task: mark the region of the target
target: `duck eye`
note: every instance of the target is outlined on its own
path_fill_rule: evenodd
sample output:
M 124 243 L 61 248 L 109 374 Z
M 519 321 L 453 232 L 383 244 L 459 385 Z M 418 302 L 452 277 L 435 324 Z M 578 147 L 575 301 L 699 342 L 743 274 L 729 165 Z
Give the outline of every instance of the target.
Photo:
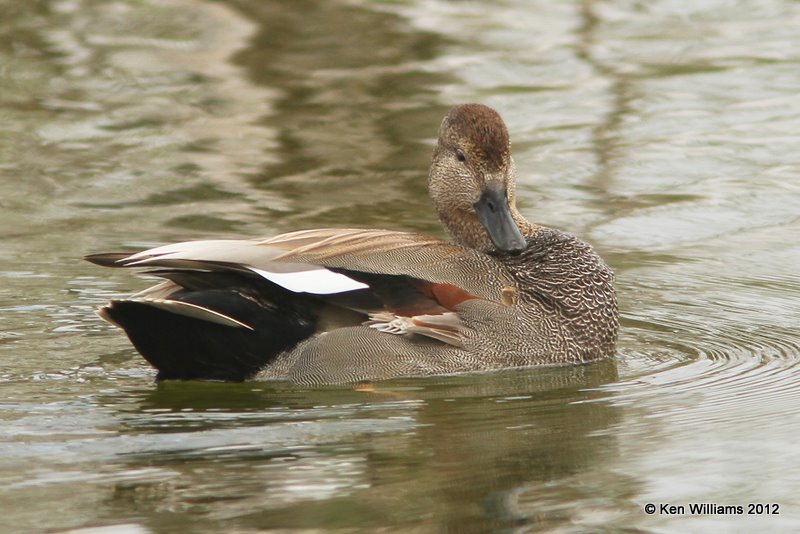
M 459 162 L 464 162 L 466 161 L 466 157 L 464 153 L 459 149 L 457 149 L 456 152 L 456 157 Z

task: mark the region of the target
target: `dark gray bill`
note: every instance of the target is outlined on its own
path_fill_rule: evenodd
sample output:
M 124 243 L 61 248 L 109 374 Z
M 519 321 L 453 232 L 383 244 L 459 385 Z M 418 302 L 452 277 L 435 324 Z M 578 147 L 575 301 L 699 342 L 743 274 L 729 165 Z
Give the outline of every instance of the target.
M 495 188 L 488 186 L 478 202 L 474 205 L 478 219 L 487 231 L 492 242 L 499 251 L 515 254 L 519 253 L 526 248 L 527 243 L 511 214 L 510 208 L 507 201 L 505 188 Z

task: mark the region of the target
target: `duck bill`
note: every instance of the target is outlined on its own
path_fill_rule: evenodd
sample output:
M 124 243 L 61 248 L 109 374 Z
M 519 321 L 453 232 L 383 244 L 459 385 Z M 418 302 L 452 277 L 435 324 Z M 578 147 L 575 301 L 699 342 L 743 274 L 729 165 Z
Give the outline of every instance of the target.
M 507 200 L 505 187 L 497 188 L 487 186 L 482 196 L 474 206 L 479 220 L 486 230 L 492 242 L 498 251 L 514 254 L 518 254 L 526 248 L 527 243 L 518 226 L 514 220 Z

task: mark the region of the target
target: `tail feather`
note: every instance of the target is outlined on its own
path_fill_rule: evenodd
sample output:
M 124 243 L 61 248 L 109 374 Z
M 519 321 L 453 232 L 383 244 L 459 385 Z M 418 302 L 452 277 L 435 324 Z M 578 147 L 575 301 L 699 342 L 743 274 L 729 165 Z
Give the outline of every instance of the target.
M 242 381 L 251 377 L 283 352 L 314 333 L 316 319 L 312 312 L 295 305 L 290 309 L 277 306 L 269 308 L 228 288 L 190 293 L 171 301 L 135 300 L 113 300 L 99 312 L 101 317 L 124 329 L 132 343 L 151 365 L 158 369 L 157 379 L 203 379 L 233 381 Z
M 85 260 L 97 265 L 108 267 L 114 267 L 118 268 L 126 266 L 119 261 L 129 257 L 131 253 L 100 253 L 83 256 Z

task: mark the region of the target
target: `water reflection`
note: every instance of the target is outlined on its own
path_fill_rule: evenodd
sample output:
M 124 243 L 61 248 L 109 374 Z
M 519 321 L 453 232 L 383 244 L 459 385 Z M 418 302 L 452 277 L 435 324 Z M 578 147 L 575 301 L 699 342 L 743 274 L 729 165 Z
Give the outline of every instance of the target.
M 426 197 L 426 177 L 431 155 L 427 140 L 434 137 L 445 108 L 429 88 L 449 80 L 449 76 L 423 68 L 423 63 L 436 55 L 445 41 L 440 35 L 412 30 L 402 18 L 352 4 L 306 1 L 302 9 L 271 3 L 235 2 L 249 20 L 258 21 L 260 28 L 251 47 L 236 55 L 236 63 L 245 66 L 249 77 L 265 86 L 281 86 L 283 93 L 275 102 L 272 112 L 258 121 L 278 132 L 277 161 L 247 179 L 259 189 L 280 193 L 290 201 L 286 207 L 262 206 L 265 218 L 284 230 L 327 225 L 345 226 L 352 225 L 434 230 L 438 225 L 429 207 L 419 199 Z
M 567 524 L 574 518 L 560 507 L 538 500 L 538 488 L 575 484 L 575 480 L 616 453 L 611 427 L 618 422 L 619 411 L 608 403 L 594 402 L 606 395 L 593 388 L 616 379 L 613 361 L 574 369 L 552 369 L 425 381 L 397 381 L 380 385 L 373 394 L 341 389 L 314 391 L 274 389 L 275 385 L 165 384 L 145 396 L 126 418 L 118 440 L 140 442 L 141 431 L 156 433 L 149 446 L 164 440 L 164 447 L 132 453 L 124 460 L 131 473 L 159 465 L 179 473 L 165 480 L 136 479 L 117 482 L 111 495 L 111 507 L 134 506 L 140 513 L 153 518 L 152 529 L 161 528 L 158 511 L 167 505 L 176 510 L 190 510 L 211 520 L 229 519 L 228 527 L 251 528 L 378 528 L 392 525 L 423 526 L 441 531 L 470 532 L 530 523 Z M 326 445 L 341 441 L 343 432 L 349 435 L 347 448 Z M 230 479 L 241 479 L 243 484 L 229 485 Z M 615 500 L 606 494 L 607 507 Z

